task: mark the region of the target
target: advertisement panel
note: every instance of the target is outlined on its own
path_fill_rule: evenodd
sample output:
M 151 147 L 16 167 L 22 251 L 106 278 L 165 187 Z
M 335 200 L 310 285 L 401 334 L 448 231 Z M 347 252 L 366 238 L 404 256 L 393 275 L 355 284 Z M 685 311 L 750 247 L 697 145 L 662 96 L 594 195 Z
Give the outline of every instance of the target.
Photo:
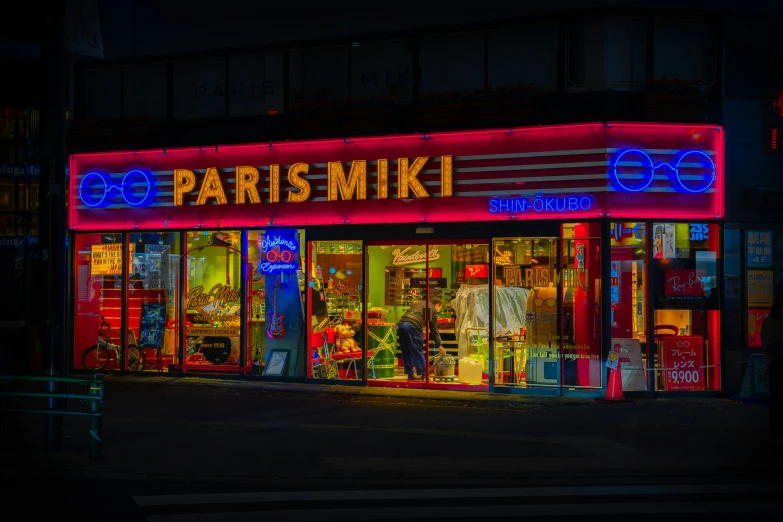
M 670 336 L 664 338 L 663 364 L 665 365 L 664 374 L 664 391 L 705 391 L 704 350 L 704 341 L 702 336 Z

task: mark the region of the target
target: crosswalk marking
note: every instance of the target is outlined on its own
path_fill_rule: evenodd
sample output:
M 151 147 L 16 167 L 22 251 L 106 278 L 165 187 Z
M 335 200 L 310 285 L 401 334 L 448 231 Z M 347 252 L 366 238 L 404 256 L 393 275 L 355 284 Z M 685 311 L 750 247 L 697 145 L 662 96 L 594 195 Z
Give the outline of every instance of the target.
M 149 522 L 215 522 L 219 521 L 236 522 L 265 520 L 279 522 L 395 520 L 448 519 L 484 519 L 504 517 L 528 518 L 545 516 L 634 515 L 642 513 L 650 515 L 677 514 L 715 514 L 719 513 L 746 514 L 774 513 L 783 511 L 783 502 L 765 503 L 756 501 L 726 502 L 702 503 L 697 502 L 627 503 L 604 503 L 475 506 L 443 506 L 379 508 L 375 509 L 366 508 L 354 509 L 350 507 L 312 510 L 286 510 L 173 514 L 147 516 Z
M 783 491 L 780 486 L 768 485 L 686 485 L 662 486 L 563 486 L 541 487 L 448 489 L 362 490 L 328 491 L 289 491 L 249 492 L 139 496 L 133 497 L 138 507 L 211 504 L 228 504 L 285 502 L 364 500 L 398 500 L 473 498 L 528 498 L 611 495 L 616 496 L 641 495 L 672 495 L 685 496 L 689 495 L 752 494 L 777 493 Z

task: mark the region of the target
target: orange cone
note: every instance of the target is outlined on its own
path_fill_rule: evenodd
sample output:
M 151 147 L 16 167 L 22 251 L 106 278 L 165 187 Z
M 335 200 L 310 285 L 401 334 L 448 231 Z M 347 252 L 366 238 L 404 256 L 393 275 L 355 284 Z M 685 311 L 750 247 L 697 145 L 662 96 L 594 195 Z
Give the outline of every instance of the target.
M 619 360 L 618 362 L 618 367 L 610 369 L 610 374 L 606 394 L 604 400 L 607 401 L 624 401 L 625 399 L 623 392 Z

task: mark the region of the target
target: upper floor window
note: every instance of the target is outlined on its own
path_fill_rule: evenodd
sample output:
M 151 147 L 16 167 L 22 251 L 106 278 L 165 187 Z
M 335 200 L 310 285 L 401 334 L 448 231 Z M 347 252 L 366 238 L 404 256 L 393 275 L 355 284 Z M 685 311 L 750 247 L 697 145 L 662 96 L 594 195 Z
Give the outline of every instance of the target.
M 716 79 L 716 40 L 712 25 L 706 21 L 682 19 L 656 18 L 654 22 L 654 57 L 652 86 L 669 91 L 709 92 Z
M 413 47 L 411 41 L 388 41 L 372 43 L 354 43 L 351 49 L 351 97 L 355 102 L 386 105 L 411 101 L 415 76 L 413 66 Z
M 436 99 L 446 93 L 453 93 L 463 97 L 473 91 L 482 91 L 485 86 L 485 45 L 483 33 L 475 33 L 428 36 L 421 39 L 420 48 L 420 59 L 421 75 L 419 90 L 421 100 Z
M 292 112 L 311 109 L 318 110 L 324 110 L 347 102 L 349 93 L 348 72 L 349 62 L 348 47 L 344 45 L 336 46 L 290 50 L 290 105 Z
M 243 116 L 263 114 L 272 114 L 283 112 L 285 96 L 284 87 L 284 54 L 281 52 L 265 54 L 237 55 L 229 57 L 229 82 L 226 93 L 229 99 L 229 116 Z
M 154 120 L 166 119 L 167 111 L 167 70 L 165 62 L 157 62 L 123 67 L 123 115 L 130 117 L 139 117 Z
M 507 29 L 490 32 L 488 36 L 488 84 L 491 89 L 496 89 L 501 93 L 505 92 L 523 94 L 533 94 L 557 91 L 558 32 L 556 25 L 542 25 Z
M 88 70 L 84 72 L 84 108 L 85 116 L 89 118 L 115 118 L 121 116 L 121 73 L 120 66 L 100 69 Z
M 603 90 L 635 90 L 644 88 L 646 76 L 646 21 L 641 18 L 618 18 L 613 17 L 584 19 L 574 22 L 569 28 L 568 36 L 569 40 L 567 72 L 567 89 L 576 92 Z
M 226 113 L 226 61 L 224 57 L 195 60 L 187 60 L 175 62 L 173 66 L 173 114 L 175 118 L 224 117 Z

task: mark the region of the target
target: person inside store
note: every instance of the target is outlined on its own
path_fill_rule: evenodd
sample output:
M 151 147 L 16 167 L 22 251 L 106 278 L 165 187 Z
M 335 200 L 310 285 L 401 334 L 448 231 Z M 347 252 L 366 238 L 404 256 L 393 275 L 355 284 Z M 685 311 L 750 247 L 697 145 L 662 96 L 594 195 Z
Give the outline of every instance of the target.
M 409 308 L 403 315 L 398 325 L 398 337 L 400 349 L 403 359 L 404 372 L 408 376 L 408 380 L 425 380 L 425 350 L 428 345 L 424 335 L 425 317 L 426 310 L 429 309 L 429 325 L 430 337 L 441 354 L 446 355 L 437 326 L 437 315 L 442 307 L 442 300 L 437 297 L 431 297 L 428 306 L 425 300 L 420 301 Z
M 783 285 L 779 285 L 775 292 L 776 296 L 769 314 L 764 320 L 761 327 L 762 348 L 766 356 L 768 364 L 769 390 L 769 418 L 771 433 L 775 446 L 779 449 L 783 449 Z

